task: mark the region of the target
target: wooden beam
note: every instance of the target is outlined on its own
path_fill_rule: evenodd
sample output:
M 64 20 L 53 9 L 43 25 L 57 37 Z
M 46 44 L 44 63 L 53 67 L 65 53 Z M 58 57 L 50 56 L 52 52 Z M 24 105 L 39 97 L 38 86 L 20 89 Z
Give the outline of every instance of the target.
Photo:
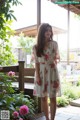
M 76 14 L 80 14 L 80 3 L 77 7 L 77 5 L 70 5 L 70 10 Z M 79 8 L 78 9 L 78 7 L 79 7 Z

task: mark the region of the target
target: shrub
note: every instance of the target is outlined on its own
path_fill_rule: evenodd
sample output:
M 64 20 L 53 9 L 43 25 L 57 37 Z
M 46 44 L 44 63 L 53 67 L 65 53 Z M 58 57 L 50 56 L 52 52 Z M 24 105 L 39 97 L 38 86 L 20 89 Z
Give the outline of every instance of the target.
M 77 86 L 80 86 L 80 79 L 77 83 Z
M 57 97 L 57 103 L 58 107 L 62 107 L 68 105 L 69 103 L 69 98 L 68 100 L 67 96 L 62 95 L 61 97 Z
M 57 97 L 57 102 L 58 106 L 64 106 L 68 105 L 70 101 L 80 98 L 80 87 L 75 85 L 72 85 L 72 84 L 65 81 L 65 82 L 62 83 L 61 88 L 62 92 L 62 96 L 61 97 Z

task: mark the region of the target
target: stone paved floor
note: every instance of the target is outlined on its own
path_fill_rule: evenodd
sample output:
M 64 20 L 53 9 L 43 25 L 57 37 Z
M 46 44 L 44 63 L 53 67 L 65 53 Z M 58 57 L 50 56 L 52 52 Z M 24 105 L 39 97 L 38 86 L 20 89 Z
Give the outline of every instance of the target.
M 59 108 L 57 109 L 56 116 L 55 120 L 80 120 L 80 107 L 68 106 L 67 107 Z
M 70 105 L 66 107 L 61 108 L 63 107 L 59 108 L 57 108 L 57 110 L 55 120 L 80 120 L 80 107 L 70 106 Z M 37 119 L 38 120 L 46 120 L 45 116 L 42 117 Z

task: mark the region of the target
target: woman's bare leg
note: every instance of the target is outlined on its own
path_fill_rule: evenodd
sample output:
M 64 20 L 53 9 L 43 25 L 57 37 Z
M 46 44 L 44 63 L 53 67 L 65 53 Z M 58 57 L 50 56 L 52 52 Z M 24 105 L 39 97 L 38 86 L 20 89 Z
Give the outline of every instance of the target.
M 54 120 L 55 119 L 56 109 L 56 97 L 52 97 L 54 98 L 50 98 L 50 108 L 51 116 L 51 120 Z
M 43 97 L 45 98 L 41 98 L 42 109 L 46 117 L 46 120 L 49 120 L 49 116 L 48 105 L 48 101 L 47 97 Z

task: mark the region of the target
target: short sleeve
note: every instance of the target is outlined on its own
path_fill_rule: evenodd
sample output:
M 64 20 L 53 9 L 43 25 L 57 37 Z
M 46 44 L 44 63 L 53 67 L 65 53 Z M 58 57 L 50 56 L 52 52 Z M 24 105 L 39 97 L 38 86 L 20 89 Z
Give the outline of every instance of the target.
M 38 55 L 37 57 L 35 46 L 33 46 L 31 54 L 31 62 L 38 63 Z

